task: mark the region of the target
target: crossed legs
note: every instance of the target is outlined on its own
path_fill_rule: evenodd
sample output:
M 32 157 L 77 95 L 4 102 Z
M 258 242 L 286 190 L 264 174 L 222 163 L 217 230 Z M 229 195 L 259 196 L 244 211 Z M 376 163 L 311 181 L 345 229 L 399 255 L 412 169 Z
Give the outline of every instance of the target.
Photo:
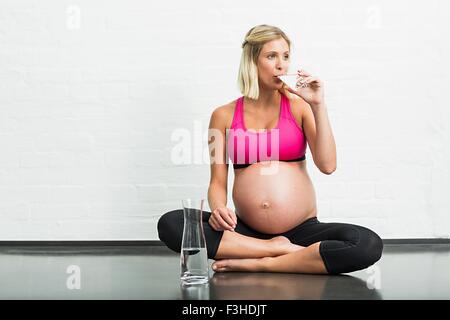
M 362 226 L 344 223 L 325 223 L 318 221 L 315 217 L 307 220 L 287 232 L 277 235 L 262 234 L 246 226 L 239 218 L 235 231 L 215 231 L 208 223 L 210 212 L 205 211 L 203 217 L 203 227 L 207 244 L 208 258 L 217 260 L 213 264 L 213 270 L 220 272 L 225 271 L 248 271 L 329 274 L 336 274 L 356 271 L 367 267 L 373 264 L 381 258 L 383 247 L 382 239 L 371 230 Z M 180 252 L 183 232 L 183 210 L 173 210 L 164 214 L 158 221 L 158 230 L 159 238 L 173 251 Z

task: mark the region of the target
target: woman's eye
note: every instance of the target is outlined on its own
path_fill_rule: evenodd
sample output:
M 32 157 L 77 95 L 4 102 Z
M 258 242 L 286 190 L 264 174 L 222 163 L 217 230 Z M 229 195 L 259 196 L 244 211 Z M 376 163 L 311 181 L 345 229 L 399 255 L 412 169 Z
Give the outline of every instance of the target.
M 276 55 L 271 55 L 268 57 L 274 57 Z M 285 56 L 286 59 L 289 59 L 289 56 Z

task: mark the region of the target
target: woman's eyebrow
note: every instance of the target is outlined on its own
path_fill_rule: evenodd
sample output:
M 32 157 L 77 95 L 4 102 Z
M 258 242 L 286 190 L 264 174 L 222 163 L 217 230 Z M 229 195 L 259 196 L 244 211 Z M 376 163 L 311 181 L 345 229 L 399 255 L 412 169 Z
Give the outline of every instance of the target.
M 264 54 L 271 53 L 277 53 L 277 51 L 269 51 Z M 285 53 L 289 53 L 289 51 L 285 51 Z

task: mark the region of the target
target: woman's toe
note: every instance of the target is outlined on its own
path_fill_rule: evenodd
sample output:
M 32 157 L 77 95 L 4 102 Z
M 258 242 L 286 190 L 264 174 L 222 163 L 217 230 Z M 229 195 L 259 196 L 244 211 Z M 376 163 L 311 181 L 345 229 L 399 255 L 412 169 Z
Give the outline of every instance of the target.
M 212 269 L 215 271 L 226 271 L 227 264 L 227 260 L 216 260 L 212 265 Z

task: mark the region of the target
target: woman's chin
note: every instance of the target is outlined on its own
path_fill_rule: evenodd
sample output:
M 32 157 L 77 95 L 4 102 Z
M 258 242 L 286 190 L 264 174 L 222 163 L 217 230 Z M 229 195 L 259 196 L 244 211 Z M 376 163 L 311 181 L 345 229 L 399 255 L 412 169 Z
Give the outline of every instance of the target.
M 273 87 L 275 90 L 279 90 L 283 89 L 283 83 L 279 84 L 275 83 Z

